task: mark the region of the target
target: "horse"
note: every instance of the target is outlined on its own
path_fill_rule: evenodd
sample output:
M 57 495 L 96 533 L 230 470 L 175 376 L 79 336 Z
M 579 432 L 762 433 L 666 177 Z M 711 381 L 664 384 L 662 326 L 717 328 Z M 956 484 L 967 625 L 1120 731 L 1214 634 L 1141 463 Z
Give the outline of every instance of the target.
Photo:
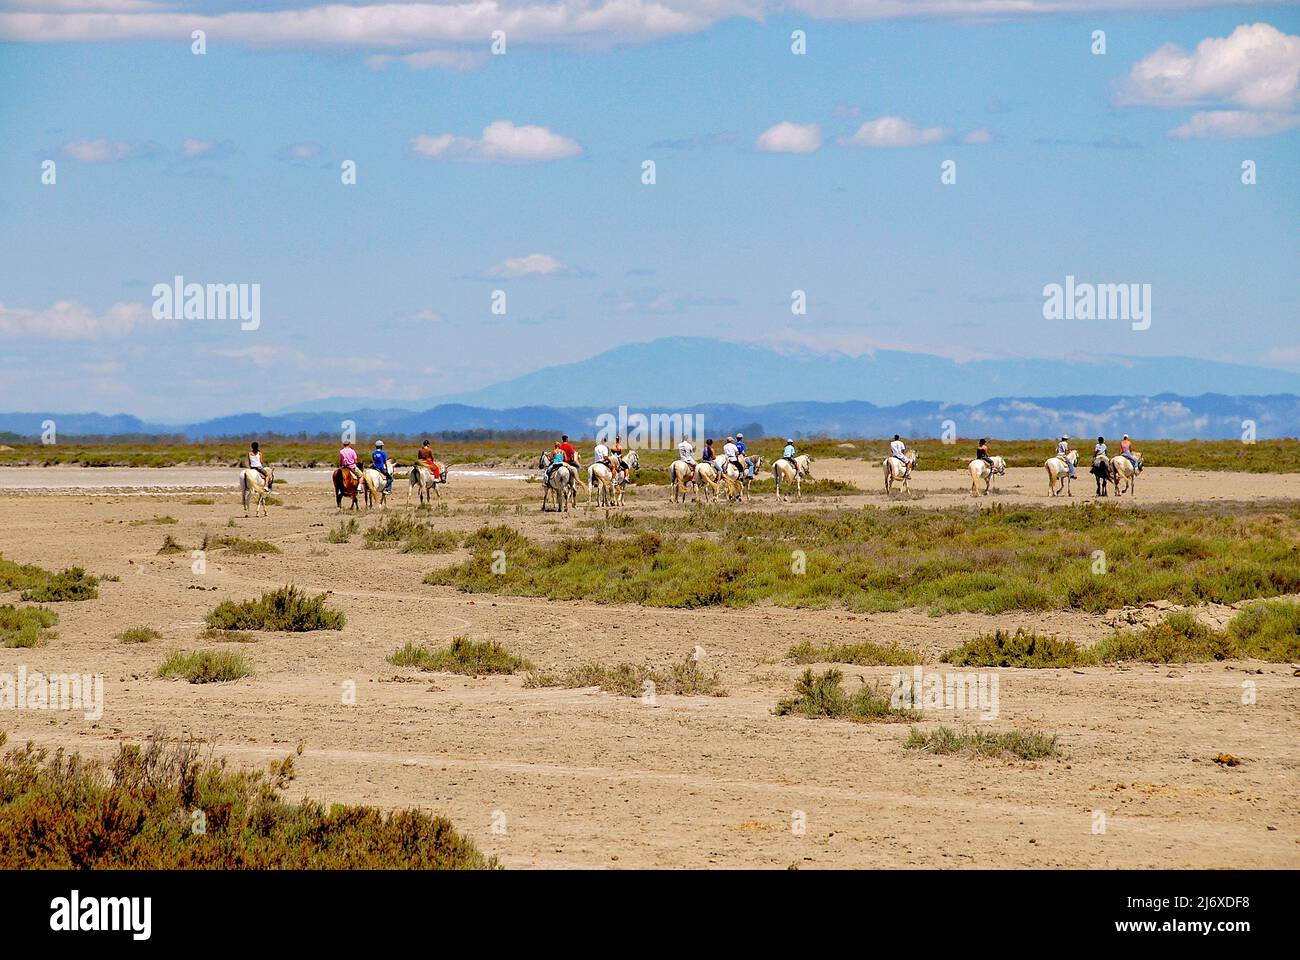
M 968 468 L 971 476 L 972 496 L 978 496 L 977 481 L 984 479 L 984 495 L 988 495 L 993 475 L 1005 475 L 1006 470 L 1005 459 L 1000 456 L 992 457 L 992 467 L 988 462 L 978 458 L 970 461 Z
M 773 478 L 778 501 L 788 500 L 788 497 L 783 498 L 781 492 L 782 483 L 789 484 L 792 480 L 796 489 L 796 498 L 801 500 L 801 480 L 805 477 L 813 479 L 810 471 L 811 457 L 805 454 L 794 457 L 792 466 L 790 458 L 780 457 L 773 464 Z
M 739 501 L 747 498 L 748 493 L 745 481 L 745 472 L 737 462 L 723 460 L 716 461 L 720 482 L 725 484 L 728 501 Z
M 544 497 L 541 510 L 545 511 L 550 495 L 554 492 L 559 512 L 568 511 L 570 501 L 576 502 L 577 486 L 581 482 L 578 469 L 574 464 L 563 463 L 559 465 L 544 478 Z M 551 456 L 543 451 L 538 461 L 538 468 L 544 470 L 551 464 Z
M 673 503 L 685 502 L 687 486 L 691 487 L 693 498 L 698 498 L 698 485 L 697 474 L 685 460 L 677 459 L 672 462 L 669 469 L 669 474 Z
M 412 493 L 418 493 L 421 504 L 425 503 L 430 496 L 440 497 L 437 487 L 447 482 L 448 465 L 437 463 L 440 478 L 435 478 L 432 471 L 423 461 L 417 460 L 412 466 L 409 473 L 408 503 Z
M 902 463 L 894 455 L 887 456 L 882 463 L 884 478 L 884 487 L 886 495 L 892 495 L 892 489 L 894 484 L 901 481 L 903 494 L 910 496 L 908 481 L 908 470 L 910 466 L 914 466 L 918 459 L 918 453 L 913 449 L 908 449 L 903 453 L 907 459 L 907 464 Z
M 750 465 L 750 470 L 740 472 L 739 481 L 743 488 L 745 500 L 750 498 L 750 488 L 762 466 L 762 457 L 759 456 L 747 457 Z
M 1077 464 L 1078 450 L 1070 450 L 1066 456 L 1056 455 L 1045 461 L 1045 468 L 1048 475 L 1049 489 L 1053 497 L 1058 496 L 1062 489 L 1066 490 L 1068 496 L 1072 497 L 1070 470 Z
M 373 467 L 367 467 L 362 472 L 362 482 L 366 489 L 367 507 L 371 505 L 377 499 L 382 509 L 386 509 L 387 487 L 390 478 Z M 394 468 L 395 464 L 390 464 L 390 468 Z
M 268 467 L 265 479 L 256 469 L 247 468 L 241 471 L 240 482 L 243 506 L 247 518 L 250 500 L 256 498 L 254 515 L 268 516 L 265 502 L 270 485 L 274 481 L 274 470 Z
M 1135 496 L 1135 480 L 1137 471 L 1132 462 L 1122 454 L 1111 458 L 1110 465 L 1110 480 L 1115 485 L 1116 496 L 1121 496 L 1125 489 L 1131 496 Z M 1140 453 L 1134 451 L 1133 456 L 1138 462 L 1139 467 L 1142 463 L 1142 458 Z M 1122 491 L 1120 484 L 1122 479 L 1125 485 Z
M 625 490 L 630 481 L 630 472 L 640 468 L 639 456 L 637 451 L 633 450 L 625 453 L 618 458 L 618 462 L 622 464 L 622 469 L 616 469 L 613 480 L 617 495 L 618 504 L 622 505 Z
M 1107 490 L 1107 485 L 1110 478 L 1110 461 L 1105 455 L 1098 455 L 1094 457 L 1090 472 L 1096 479 L 1096 495 L 1104 497 L 1108 495 Z
M 617 482 L 615 472 L 610 466 L 602 462 L 594 462 L 588 468 L 588 508 L 592 505 L 593 495 L 598 495 L 599 505 L 605 507 L 622 504 L 622 488 Z
M 367 507 L 370 507 L 370 492 L 368 487 L 350 470 L 339 467 L 334 470 L 332 479 L 336 497 L 336 506 L 341 508 L 341 503 L 345 496 L 351 499 L 351 509 L 356 510 L 358 506 L 357 502 L 358 494 L 364 492 Z
M 697 493 L 702 492 L 706 500 L 712 499 L 715 503 L 721 497 L 722 485 L 724 478 L 722 470 L 718 465 L 718 461 L 705 461 L 697 463 L 693 480 Z

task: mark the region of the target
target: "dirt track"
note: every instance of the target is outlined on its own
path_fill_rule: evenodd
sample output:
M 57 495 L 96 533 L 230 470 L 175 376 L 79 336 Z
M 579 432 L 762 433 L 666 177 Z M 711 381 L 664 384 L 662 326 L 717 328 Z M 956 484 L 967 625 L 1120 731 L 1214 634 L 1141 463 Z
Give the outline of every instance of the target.
M 1300 866 L 1299 749 L 1300 683 L 1291 665 L 1250 662 L 1189 666 L 1000 671 L 1000 715 L 990 728 L 1027 727 L 1061 734 L 1065 757 L 1026 765 L 930 756 L 902 749 L 907 724 L 869 725 L 772 717 L 770 710 L 802 669 L 782 658 L 800 639 L 896 640 L 935 659 L 943 649 L 982 630 L 1025 625 L 1086 641 L 1105 635 L 1113 618 L 1075 614 L 928 617 L 919 613 L 864 616 L 773 608 L 688 612 L 467 595 L 421 584 L 425 571 L 463 556 L 407 555 L 324 541 L 339 516 L 321 478 L 291 475 L 268 519 L 244 519 L 235 493 L 222 492 L 214 505 L 191 505 L 181 493 L 18 495 L 0 499 L 0 550 L 7 558 L 56 568 L 75 564 L 123 579 L 102 584 L 98 601 L 59 604 L 59 636 L 44 648 L 0 650 L 0 670 L 103 672 L 107 686 L 105 717 L 94 725 L 75 714 L 0 713 L 11 743 L 31 739 L 106 756 L 118 738 L 140 739 L 156 727 L 213 738 L 219 754 L 259 766 L 305 742 L 293 791 L 325 800 L 419 806 L 443 812 L 510 867 L 772 866 Z M 476 679 L 391 667 L 384 658 L 409 637 L 441 643 L 458 634 L 497 639 L 545 669 L 591 661 L 678 660 L 700 644 L 730 691 L 725 698 L 658 697 L 656 706 L 591 690 L 525 690 L 520 677 Z M 257 674 L 232 684 L 198 686 L 152 678 L 167 650 L 197 647 L 202 617 L 220 598 L 246 598 L 287 581 L 332 595 L 349 620 L 342 632 L 273 635 L 239 647 Z M 459 531 L 504 521 L 538 537 L 563 532 L 584 516 L 540 515 L 535 484 L 454 475 L 447 501 L 459 513 L 433 522 Z M 1138 504 L 1300 498 L 1300 477 L 1150 470 L 1138 481 Z M 284 555 L 261 559 L 210 554 L 206 575 L 193 575 L 188 555 L 156 556 L 164 535 L 195 546 L 205 531 L 273 540 Z M 1091 499 L 1092 480 L 1080 478 L 1072 501 L 1048 499 L 1042 470 L 1014 470 L 998 481 L 996 502 L 1065 505 Z M 829 459 L 813 466 L 819 476 L 854 481 L 872 493 L 802 506 L 881 504 L 878 466 Z M 963 475 L 921 472 L 912 484 L 918 508 L 972 503 Z M 631 512 L 671 512 L 664 488 L 640 488 L 628 501 Z M 135 624 L 157 627 L 164 641 L 122 645 L 112 635 Z M 896 668 L 845 668 L 847 677 L 887 678 Z M 357 706 L 341 705 L 341 683 L 356 681 Z M 1233 769 L 1211 761 L 1222 751 L 1246 759 Z M 1244 680 L 1258 688 L 1255 706 L 1241 705 Z M 791 832 L 795 810 L 806 814 L 806 834 Z M 157 515 L 177 517 L 177 525 L 139 524 Z M 1097 810 L 1106 815 L 1105 833 L 1093 833 Z M 776 509 L 771 497 L 741 509 Z M 131 473 L 159 483 L 164 470 Z M 976 723 L 971 714 L 934 720 Z

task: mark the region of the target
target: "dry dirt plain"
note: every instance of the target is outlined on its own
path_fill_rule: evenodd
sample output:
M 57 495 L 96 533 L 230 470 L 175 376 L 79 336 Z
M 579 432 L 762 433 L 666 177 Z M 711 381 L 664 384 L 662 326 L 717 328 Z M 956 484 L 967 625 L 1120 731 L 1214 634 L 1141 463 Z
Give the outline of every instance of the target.
M 1000 671 L 1000 713 L 990 729 L 1028 728 L 1060 734 L 1062 758 L 1014 763 L 927 755 L 901 748 L 909 725 L 801 720 L 770 713 L 801 671 L 784 654 L 798 640 L 895 640 L 936 660 L 941 651 L 981 631 L 1022 625 L 1087 642 L 1109 633 L 1117 616 L 1074 613 L 930 616 L 922 612 L 867 615 L 776 608 L 682 611 L 472 595 L 421 583 L 428 569 L 466 556 L 404 554 L 324 541 L 339 519 L 324 471 L 288 471 L 267 519 L 244 519 L 230 470 L 0 470 L 0 554 L 53 569 L 77 565 L 122 579 L 101 584 L 99 600 L 59 604 L 58 637 L 42 648 L 0 650 L 0 670 L 100 672 L 106 682 L 105 715 L 93 724 L 77 713 L 3 712 L 0 723 L 13 745 L 28 739 L 106 757 L 121 738 L 138 740 L 156 729 L 208 738 L 219 756 L 260 767 L 304 744 L 291 794 L 329 801 L 420 807 L 445 814 L 507 867 L 1300 867 L 1299 737 L 1300 681 L 1293 664 L 1254 663 Z M 545 669 L 595 662 L 679 660 L 700 644 L 730 693 L 724 698 L 658 697 L 655 706 L 594 690 L 523 689 L 522 676 L 473 678 L 394 667 L 384 659 L 407 638 L 442 643 L 460 634 L 498 640 Z M 223 598 L 246 599 L 287 582 L 330 595 L 348 619 L 342 632 L 273 633 L 239 646 L 256 675 L 230 684 L 193 685 L 152 676 L 168 650 L 197 647 L 204 614 Z M 561 535 L 585 516 L 541 514 L 536 484 L 453 471 L 437 526 L 464 531 L 502 521 L 538 537 Z M 1300 498 L 1300 476 L 1199 473 L 1152 467 L 1139 480 L 1139 504 Z M 206 575 L 193 575 L 188 555 L 157 556 L 164 535 L 196 545 L 206 532 L 272 540 L 284 553 L 267 558 L 210 555 Z M 770 496 L 738 510 L 883 506 L 878 466 L 846 460 L 818 462 L 817 475 L 856 482 L 869 494 L 778 506 Z M 1067 505 L 1091 499 L 1092 480 L 1080 478 L 1073 501 L 1048 499 L 1042 470 L 1011 470 L 989 502 Z M 912 507 L 971 504 L 966 478 L 955 472 L 918 473 Z M 671 513 L 666 487 L 641 487 L 624 508 L 633 514 Z M 120 644 L 113 635 L 136 624 L 156 627 L 164 639 L 149 644 Z M 845 676 L 887 679 L 897 668 L 847 667 Z M 213 505 L 188 504 L 200 487 L 216 483 Z M 1255 706 L 1242 706 L 1242 683 L 1249 678 L 1258 688 Z M 342 706 L 340 690 L 349 679 L 356 683 L 357 705 Z M 975 715 L 927 715 L 927 722 L 974 723 Z M 1212 762 L 1222 752 L 1246 760 L 1232 769 Z M 161 515 L 177 517 L 177 524 L 135 523 Z M 1126 611 L 1120 618 L 1150 619 L 1156 611 Z M 807 819 L 802 835 L 791 829 L 797 810 Z M 1221 623 L 1231 609 L 1198 611 Z M 1094 832 L 1095 810 L 1105 814 L 1105 832 Z M 393 509 L 408 511 L 401 483 Z M 130 494 L 110 484 L 154 486 Z

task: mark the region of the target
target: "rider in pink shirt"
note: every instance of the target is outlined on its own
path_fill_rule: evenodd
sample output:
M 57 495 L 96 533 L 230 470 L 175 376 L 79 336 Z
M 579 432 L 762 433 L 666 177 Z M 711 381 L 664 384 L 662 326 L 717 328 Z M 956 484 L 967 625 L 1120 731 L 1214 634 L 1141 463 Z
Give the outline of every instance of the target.
M 350 443 L 345 443 L 339 454 L 339 466 L 350 471 L 354 474 L 360 477 L 360 471 L 358 467 L 357 455 Z

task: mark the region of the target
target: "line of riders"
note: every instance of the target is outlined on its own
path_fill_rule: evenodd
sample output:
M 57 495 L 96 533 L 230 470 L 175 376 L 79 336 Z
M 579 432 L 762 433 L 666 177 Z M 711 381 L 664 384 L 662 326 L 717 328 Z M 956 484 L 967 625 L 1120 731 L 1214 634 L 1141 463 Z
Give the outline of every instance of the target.
M 691 441 L 684 438 L 677 446 L 679 459 L 669 468 L 673 486 L 684 501 L 686 486 L 698 489 L 702 481 L 717 496 L 720 483 L 731 480 L 745 494 L 761 464 L 761 457 L 750 457 L 742 432 L 724 440 L 721 457 L 714 451 L 714 439 L 707 439 L 698 464 Z M 345 441 L 338 455 L 338 466 L 333 475 L 337 505 L 347 496 L 356 508 L 358 494 L 364 492 L 367 505 L 375 494 L 385 499 L 393 487 L 393 465 L 380 439 L 375 441 L 369 468 L 379 476 L 369 483 L 352 444 Z M 603 505 L 621 504 L 631 470 L 639 468 L 638 454 L 624 449 L 620 435 L 609 445 L 597 441 L 589 471 L 589 487 L 601 486 Z M 1113 484 L 1120 496 L 1120 481 L 1124 479 L 1130 492 L 1144 465 L 1128 434 L 1122 436 L 1119 456 L 1110 457 L 1104 436 L 1097 436 L 1091 471 L 1096 481 L 1096 496 L 1108 497 L 1107 484 Z M 554 490 L 561 508 L 581 482 L 577 451 L 566 434 L 540 459 L 547 495 Z M 435 461 L 429 441 L 423 440 L 410 475 L 411 487 L 419 491 L 421 502 L 448 480 L 448 467 Z M 246 511 L 251 494 L 257 496 L 260 508 L 274 484 L 274 471 L 266 465 L 258 441 L 250 443 L 248 466 L 241 479 Z M 897 481 L 905 492 L 919 454 L 895 433 L 883 465 L 887 494 Z M 811 457 L 798 454 L 794 438 L 787 438 L 782 454 L 772 465 L 779 500 L 782 481 L 795 483 L 797 492 L 802 479 L 811 478 Z M 1045 462 L 1051 492 L 1054 497 L 1076 477 L 1077 451 L 1070 448 L 1068 434 L 1061 435 L 1054 454 Z M 993 475 L 1005 475 L 1005 459 L 990 455 L 987 438 L 980 438 L 974 459 L 969 463 L 973 494 L 978 495 L 978 481 L 984 480 L 984 494 L 988 494 Z M 556 482 L 555 472 L 564 466 L 565 476 Z

